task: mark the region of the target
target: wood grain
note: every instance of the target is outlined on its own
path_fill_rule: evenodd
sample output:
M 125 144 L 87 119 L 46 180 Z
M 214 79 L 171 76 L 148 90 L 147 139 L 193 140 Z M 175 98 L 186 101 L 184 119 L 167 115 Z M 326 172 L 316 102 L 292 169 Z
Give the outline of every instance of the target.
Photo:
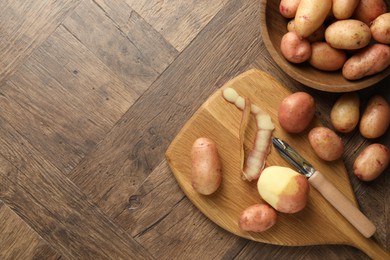
M 70 0 L 30 1 L 19 1 L 5 0 L 0 2 L 0 48 L 1 52 L 0 69 L 0 83 L 4 82 L 15 70 L 19 65 L 23 63 L 24 59 L 34 51 L 55 29 L 74 9 L 80 2 L 80 0 Z
M 0 219 L 2 220 L 2 224 L 0 227 L 0 259 L 38 259 L 42 257 L 46 259 L 58 259 L 62 256 L 56 252 L 53 248 L 36 233 L 18 216 L 8 207 L 0 201 Z
M 189 201 L 179 187 L 164 158 L 165 151 L 184 124 L 209 97 L 212 93 L 233 77 L 251 68 L 258 68 L 272 75 L 284 84 L 289 91 L 307 91 L 315 97 L 317 102 L 316 116 L 324 124 L 329 125 L 328 111 L 339 94 L 319 91 L 306 87 L 289 77 L 274 61 L 266 49 L 260 29 L 262 7 L 259 0 L 226 1 L 96 0 L 48 0 L 42 1 L 2 0 L 0 4 L 0 214 L 0 259 L 68 259 L 90 258 L 109 259 L 176 258 L 199 259 L 321 259 L 325 255 L 332 259 L 367 259 L 366 255 L 354 247 L 338 245 L 291 247 L 280 246 L 251 241 L 228 232 L 211 221 Z M 347 150 L 344 159 L 350 180 L 360 208 L 374 221 L 378 229 L 373 239 L 390 250 L 389 213 L 389 169 L 377 180 L 371 183 L 363 183 L 356 179 L 351 171 L 353 160 L 359 151 L 371 142 L 377 141 L 390 145 L 389 133 L 377 140 L 365 141 L 356 130 L 352 135 L 343 135 Z M 386 86 L 390 84 L 388 79 L 359 93 L 364 103 L 369 95 L 380 93 L 390 100 Z
M 224 5 L 228 1 L 224 0 L 210 1 L 205 0 L 185 2 L 178 0 L 170 1 L 168 2 L 160 0 L 153 1 L 143 0 L 126 0 L 129 6 L 131 7 L 147 21 L 158 32 L 179 51 L 183 51 L 186 46 L 192 41 L 203 28 L 218 12 Z

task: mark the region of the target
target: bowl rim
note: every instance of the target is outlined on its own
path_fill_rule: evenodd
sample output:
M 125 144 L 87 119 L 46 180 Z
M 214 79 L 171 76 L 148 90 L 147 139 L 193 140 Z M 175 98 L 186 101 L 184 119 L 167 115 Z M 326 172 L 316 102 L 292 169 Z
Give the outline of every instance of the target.
M 295 64 L 288 62 L 276 49 L 273 42 L 272 42 L 268 31 L 267 18 L 267 12 L 268 0 L 260 0 L 261 7 L 260 14 L 260 30 L 262 38 L 267 50 L 272 58 L 279 67 L 283 71 L 292 78 L 308 87 L 323 91 L 332 92 L 348 92 L 362 89 L 370 87 L 384 79 L 390 75 L 390 65 L 383 71 L 374 75 L 365 77 L 359 80 L 350 81 L 346 79 L 338 84 L 334 84 L 330 85 L 323 82 L 318 82 L 310 78 L 305 77 L 297 71 L 295 66 L 300 66 Z M 319 73 L 326 75 L 330 77 L 336 73 L 340 73 L 340 71 L 333 72 L 329 72 L 323 71 L 318 70 Z

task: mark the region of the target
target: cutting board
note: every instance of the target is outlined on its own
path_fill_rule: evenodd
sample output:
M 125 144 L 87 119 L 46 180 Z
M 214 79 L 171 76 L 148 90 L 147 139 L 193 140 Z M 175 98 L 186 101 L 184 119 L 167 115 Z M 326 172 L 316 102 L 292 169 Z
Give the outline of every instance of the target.
M 248 232 L 240 230 L 238 226 L 238 220 L 241 212 L 250 205 L 263 202 L 257 191 L 256 182 L 247 182 L 241 179 L 240 162 L 239 126 L 242 112 L 223 98 L 221 92 L 223 88 L 232 87 L 242 96 L 249 97 L 252 103 L 257 105 L 270 114 L 276 128 L 272 134 L 286 141 L 295 148 L 321 172 L 357 206 L 357 203 L 343 161 L 327 162 L 321 160 L 313 152 L 307 139 L 307 132 L 299 134 L 288 134 L 279 126 L 277 118 L 278 107 L 282 100 L 291 93 L 288 89 L 267 73 L 256 69 L 252 69 L 227 82 L 222 88 L 217 90 L 199 109 L 189 120 L 171 143 L 166 153 L 166 157 L 175 178 L 185 194 L 197 208 L 212 221 L 226 230 L 238 236 L 255 241 L 279 245 L 294 246 L 329 244 L 339 244 L 350 245 L 360 249 L 372 258 L 377 259 L 386 258 L 390 259 L 390 254 L 383 249 L 371 239 L 365 238 L 312 187 L 306 209 L 294 214 L 278 213 L 278 222 L 270 229 L 261 233 Z M 223 181 L 217 192 L 208 196 L 201 195 L 195 192 L 191 185 L 190 173 L 191 169 L 190 149 L 193 143 L 198 137 L 208 137 L 216 142 L 223 168 Z M 266 166 L 277 165 L 290 167 L 288 163 L 280 156 L 273 146 L 267 159 Z M 249 129 L 245 144 L 247 148 L 252 146 L 255 135 L 255 122 L 253 117 L 249 123 Z M 321 124 L 316 117 L 308 129 Z

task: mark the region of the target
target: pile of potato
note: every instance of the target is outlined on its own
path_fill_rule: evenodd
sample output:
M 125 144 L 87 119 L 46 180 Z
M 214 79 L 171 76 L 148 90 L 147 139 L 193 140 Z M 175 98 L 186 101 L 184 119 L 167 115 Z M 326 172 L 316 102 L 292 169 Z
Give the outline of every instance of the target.
M 333 161 L 341 158 L 344 152 L 344 145 L 341 138 L 337 133 L 349 133 L 358 127 L 361 135 L 368 139 L 373 140 L 385 134 L 390 125 L 390 104 L 382 97 L 376 94 L 370 98 L 361 116 L 360 113 L 360 100 L 359 95 L 355 92 L 350 92 L 340 96 L 333 106 L 330 115 L 331 122 L 334 130 L 324 126 L 311 128 L 307 136 L 314 151 L 318 157 L 326 161 Z M 309 127 L 314 115 L 315 109 L 314 98 L 306 92 L 296 92 L 286 97 L 279 106 L 278 117 L 280 126 L 287 132 L 292 133 L 301 133 Z M 377 178 L 387 167 L 390 161 L 390 154 L 389 150 L 386 146 L 379 143 L 373 143 L 364 149 L 356 158 L 353 167 L 354 174 L 360 179 L 364 181 L 371 181 Z M 296 130 L 296 125 L 302 126 L 300 129 Z
M 280 45 L 283 56 L 292 63 L 302 63 L 306 61 L 319 70 L 332 71 L 342 70 L 342 75 L 349 80 L 356 80 L 382 71 L 390 65 L 390 15 L 384 0 L 281 0 L 279 8 L 281 15 L 291 20 L 287 27 L 288 32 L 283 36 Z

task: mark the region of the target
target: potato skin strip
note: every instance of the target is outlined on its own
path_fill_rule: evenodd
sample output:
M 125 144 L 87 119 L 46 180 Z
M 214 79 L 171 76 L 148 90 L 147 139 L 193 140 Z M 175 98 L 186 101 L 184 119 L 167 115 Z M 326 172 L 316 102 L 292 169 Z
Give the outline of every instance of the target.
M 246 157 L 245 156 L 244 143 L 247 129 L 250 118 L 251 110 L 251 104 L 249 98 L 245 98 L 245 103 L 241 120 L 240 124 L 239 135 L 240 146 L 241 168 L 242 176 L 245 176 L 244 172 L 245 161 Z
M 265 166 L 266 160 L 271 149 L 272 137 L 272 133 L 275 128 L 270 115 L 254 104 L 249 101 L 249 98 L 245 98 L 241 96 L 232 88 L 225 88 L 222 92 L 223 97 L 230 103 L 235 104 L 237 108 L 243 111 L 243 114 L 240 125 L 240 130 L 239 134 L 240 140 L 241 157 L 245 162 L 242 163 L 242 179 L 249 181 L 257 180 Z M 257 131 L 253 146 L 249 152 L 247 157 L 245 159 L 244 150 L 244 143 L 246 130 L 248 126 L 249 118 L 248 114 L 249 106 L 251 114 L 255 117 Z

